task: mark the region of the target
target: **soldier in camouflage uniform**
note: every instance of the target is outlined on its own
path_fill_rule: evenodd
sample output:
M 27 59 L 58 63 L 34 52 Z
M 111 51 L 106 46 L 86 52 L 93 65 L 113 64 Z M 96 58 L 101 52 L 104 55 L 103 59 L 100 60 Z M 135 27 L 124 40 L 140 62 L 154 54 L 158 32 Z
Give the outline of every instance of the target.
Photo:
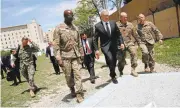
M 35 93 L 34 93 L 37 89 L 37 87 L 34 82 L 34 77 L 35 71 L 33 63 L 33 53 L 39 51 L 39 49 L 37 45 L 29 39 L 25 37 L 23 37 L 22 40 L 22 44 L 19 49 L 18 56 L 20 60 L 20 71 L 25 78 L 29 84 L 30 88 L 30 93 L 31 97 L 34 97 L 35 95 Z M 31 43 L 31 46 L 28 45 L 28 42 Z
M 163 36 L 161 33 L 153 23 L 148 21 L 145 21 L 145 16 L 143 14 L 139 14 L 139 24 L 137 26 L 137 31 L 140 37 L 142 42 L 141 42 L 140 46 L 142 53 L 142 61 L 145 65 L 145 71 L 147 72 L 151 71 L 149 72 L 155 72 L 154 68 L 155 64 L 154 55 L 154 48 L 155 40 L 159 40 L 160 44 L 164 43 L 163 42 L 162 40 Z
M 121 54 L 117 54 L 118 62 L 119 60 L 118 64 L 118 68 L 120 72 L 120 75 L 123 75 L 123 70 L 126 63 L 125 59 L 126 57 L 126 52 L 127 50 L 130 54 L 131 58 L 131 75 L 135 76 L 136 78 L 138 75 L 137 71 L 136 73 L 135 70 L 136 66 L 137 68 L 137 50 L 138 46 L 137 45 L 140 41 L 139 37 L 135 28 L 132 23 L 128 22 L 127 19 L 127 13 L 123 12 L 120 15 L 120 21 L 117 22 L 117 24 L 119 28 L 123 38 L 124 39 L 125 49 Z
M 61 66 L 63 71 L 65 74 L 66 81 L 69 88 L 70 88 L 72 97 L 76 97 L 77 98 L 77 102 L 81 103 L 84 99 L 83 98 L 83 88 L 81 80 L 80 69 L 80 65 L 81 61 L 80 58 L 83 50 L 82 49 L 80 38 L 77 28 L 73 23 L 72 25 L 73 18 L 73 14 L 71 10 L 65 10 L 64 13 L 65 22 L 57 26 L 54 32 L 53 38 L 54 42 L 54 53 L 58 61 L 60 66 Z M 74 86 L 75 86 L 77 91 L 75 93 L 75 89 Z

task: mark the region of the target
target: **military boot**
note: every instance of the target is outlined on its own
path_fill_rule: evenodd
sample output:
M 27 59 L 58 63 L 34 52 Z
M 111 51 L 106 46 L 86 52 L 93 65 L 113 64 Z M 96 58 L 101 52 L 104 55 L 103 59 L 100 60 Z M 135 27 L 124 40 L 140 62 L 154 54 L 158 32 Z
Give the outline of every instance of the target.
M 151 73 L 156 72 L 154 69 L 154 67 L 150 67 L 150 71 Z
M 138 73 L 136 71 L 135 73 L 135 68 L 133 66 L 131 69 L 131 75 L 135 77 L 138 77 Z
M 83 97 L 79 92 L 76 96 L 78 104 L 79 103 L 80 103 L 85 99 Z
M 73 87 L 70 88 L 71 92 L 71 96 L 73 97 L 76 97 L 75 88 Z
M 33 90 L 30 90 L 30 95 L 32 98 L 35 97 L 35 94 Z

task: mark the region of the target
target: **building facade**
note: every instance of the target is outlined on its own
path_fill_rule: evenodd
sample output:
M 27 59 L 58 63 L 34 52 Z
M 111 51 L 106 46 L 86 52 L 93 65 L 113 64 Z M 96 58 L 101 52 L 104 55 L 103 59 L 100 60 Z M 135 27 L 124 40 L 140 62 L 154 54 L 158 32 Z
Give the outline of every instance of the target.
M 13 26 L 9 27 L 1 28 L 1 35 L 0 33 L 1 41 L 1 49 L 17 48 L 18 44 L 21 44 L 21 40 L 23 37 L 27 37 L 29 38 L 37 44 L 38 44 L 41 50 L 44 49 L 42 44 L 44 44 L 43 30 L 41 29 L 41 25 L 40 25 L 34 20 L 32 20 L 32 22 L 28 24 L 23 25 Z
M 53 33 L 55 29 L 56 28 L 51 28 L 53 29 L 49 29 L 46 33 L 45 31 L 43 35 L 44 35 L 44 42 L 52 42 L 53 40 Z

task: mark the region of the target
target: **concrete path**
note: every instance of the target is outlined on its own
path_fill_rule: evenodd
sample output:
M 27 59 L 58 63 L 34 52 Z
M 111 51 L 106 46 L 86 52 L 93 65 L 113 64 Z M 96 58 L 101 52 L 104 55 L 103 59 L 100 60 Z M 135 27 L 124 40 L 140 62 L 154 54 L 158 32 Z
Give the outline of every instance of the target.
M 175 72 L 173 73 L 165 73 L 145 74 L 141 74 L 140 76 L 136 78 L 129 75 L 126 75 L 122 77 L 118 78 L 118 84 L 115 84 L 111 83 L 96 93 L 85 100 L 84 102 L 77 106 L 78 107 L 180 107 L 180 73 Z
M 128 65 L 126 65 L 124 73 L 125 74 L 123 77 L 119 77 L 118 80 L 119 84 L 115 84 L 111 83 L 99 91 L 85 99 L 85 101 L 78 105 L 76 106 L 79 107 L 180 107 L 180 73 L 179 69 L 178 69 L 173 72 L 172 73 L 172 69 L 167 69 L 165 65 L 157 64 L 156 65 L 156 69 L 158 73 L 146 73 L 139 71 L 142 70 L 143 72 L 143 66 L 141 61 L 139 59 L 138 64 L 142 64 L 141 65 L 137 67 L 138 72 L 140 76 L 136 78 L 130 75 L 130 60 L 127 59 L 127 61 Z M 96 61 L 104 63 L 104 58 L 102 55 L 99 60 Z M 162 70 L 167 70 L 166 72 L 160 71 Z M 171 70 L 171 72 L 167 71 Z

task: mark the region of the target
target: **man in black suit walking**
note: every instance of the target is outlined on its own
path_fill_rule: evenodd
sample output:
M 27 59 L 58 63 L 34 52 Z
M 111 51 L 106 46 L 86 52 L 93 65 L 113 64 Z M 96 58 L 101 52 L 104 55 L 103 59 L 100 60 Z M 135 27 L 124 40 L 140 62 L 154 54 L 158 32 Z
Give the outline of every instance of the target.
M 60 71 L 58 63 L 54 55 L 53 47 L 52 42 L 47 43 L 50 45 L 46 48 L 46 56 L 47 58 L 49 54 L 50 58 L 50 59 L 53 65 L 54 69 L 56 73 L 56 75 L 60 74 Z
M 119 83 L 118 82 L 116 79 L 116 75 L 115 70 L 117 59 L 116 60 L 116 55 L 118 48 L 121 48 L 121 50 L 124 50 L 124 42 L 120 32 L 116 24 L 117 23 L 113 21 L 109 21 L 109 12 L 107 10 L 103 10 L 101 13 L 101 19 L 102 21 L 96 24 L 95 27 L 95 35 L 93 41 L 96 53 L 95 51 L 95 54 L 97 59 L 99 59 L 100 54 L 98 50 L 98 39 L 100 36 L 100 43 L 101 49 L 105 57 L 106 61 L 107 64 L 110 70 L 110 77 L 112 78 L 112 82 L 115 84 Z
M 89 72 L 90 76 L 91 83 L 94 84 L 95 82 L 95 73 L 94 69 L 95 55 L 93 43 L 93 39 L 91 38 L 87 38 L 87 35 L 85 33 L 81 33 L 80 35 L 81 37 L 84 54 L 84 62 Z

